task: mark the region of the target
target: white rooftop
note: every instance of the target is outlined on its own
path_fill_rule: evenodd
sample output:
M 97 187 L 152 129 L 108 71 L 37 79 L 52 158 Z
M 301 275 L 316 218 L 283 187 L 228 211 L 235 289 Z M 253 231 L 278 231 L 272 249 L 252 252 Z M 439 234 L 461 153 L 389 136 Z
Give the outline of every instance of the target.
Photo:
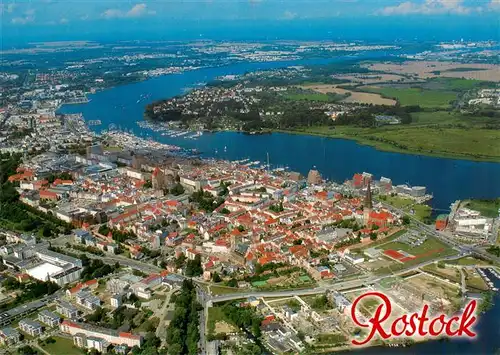
M 32 277 L 39 280 L 43 281 L 47 281 L 48 279 L 48 275 L 50 275 L 54 274 L 63 270 L 63 268 L 53 264 L 48 263 L 44 263 L 42 264 L 37 266 L 31 269 L 27 270 L 27 273 Z

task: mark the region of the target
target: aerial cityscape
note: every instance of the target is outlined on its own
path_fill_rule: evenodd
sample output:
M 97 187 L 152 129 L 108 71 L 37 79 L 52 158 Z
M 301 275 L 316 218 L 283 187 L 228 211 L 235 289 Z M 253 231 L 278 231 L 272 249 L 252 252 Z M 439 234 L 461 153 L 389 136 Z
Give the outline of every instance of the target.
M 93 2 L 5 1 L 1 3 L 0 129 L 0 354 L 41 355 L 116 354 L 174 355 L 345 354 L 500 354 L 500 6 L 497 0 L 429 0 L 364 2 L 336 0 L 330 2 L 261 0 L 243 1 Z

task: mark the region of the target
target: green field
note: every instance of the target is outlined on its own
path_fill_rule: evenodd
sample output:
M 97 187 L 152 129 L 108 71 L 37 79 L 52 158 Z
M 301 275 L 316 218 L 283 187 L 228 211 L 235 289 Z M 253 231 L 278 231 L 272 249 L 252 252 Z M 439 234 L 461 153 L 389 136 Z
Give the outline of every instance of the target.
M 415 203 L 412 199 L 396 196 L 392 196 L 388 195 L 386 196 L 380 197 L 381 200 L 399 209 L 402 209 L 411 214 L 419 220 L 424 221 L 428 219 L 431 215 L 432 210 L 430 206 L 423 204 L 419 204 Z
M 470 79 L 452 78 L 448 78 L 443 77 L 439 78 L 435 78 L 427 81 L 427 83 L 423 85 L 425 88 L 429 88 L 441 90 L 456 91 L 465 91 L 473 89 L 479 87 L 485 87 L 483 88 L 491 87 L 495 87 L 494 83 L 487 82 L 479 80 Z M 455 69 L 449 70 L 446 72 L 452 72 L 465 71 L 461 69 L 457 68 Z
M 329 126 L 305 127 L 284 131 L 290 133 L 316 135 L 334 138 L 355 140 L 359 143 L 372 146 L 380 150 L 404 153 L 415 153 L 423 155 L 458 158 L 482 161 L 500 162 L 500 130 L 480 128 L 483 124 L 487 124 L 496 119 L 484 117 L 468 117 L 455 113 L 449 113 L 442 111 L 422 112 L 411 114 L 415 122 L 409 125 L 385 126 L 374 128 L 364 128 L 348 126 L 338 126 L 334 128 Z M 460 128 L 455 126 L 460 124 Z
M 389 204 L 399 209 L 403 209 L 408 207 L 415 203 L 412 199 L 396 196 L 386 195 L 384 201 L 385 201 Z
M 495 199 L 487 200 L 471 200 L 465 201 L 464 206 L 473 210 L 480 212 L 483 216 L 491 218 L 495 218 L 499 216 L 500 204 L 500 198 Z
M 395 233 L 390 236 L 383 239 L 379 239 L 376 241 L 369 244 L 363 248 L 355 249 L 357 248 L 353 249 L 352 250 L 353 253 L 357 252 L 366 248 L 370 248 L 379 246 L 384 244 L 389 243 L 395 239 L 406 233 L 406 230 L 402 230 Z
M 298 93 L 296 94 L 287 94 L 286 93 L 285 98 L 291 100 L 298 100 L 315 101 L 319 101 L 324 102 L 333 101 L 331 96 L 327 95 L 328 94 L 316 93 Z
M 317 343 L 315 344 L 324 344 L 332 346 L 332 345 L 336 344 L 343 343 L 347 340 L 346 336 L 340 333 L 331 333 L 329 334 L 319 334 L 317 337 Z
M 55 343 L 47 344 L 40 347 L 47 352 L 52 355 L 57 355 L 61 354 L 68 355 L 81 355 L 86 353 L 73 345 L 72 339 L 70 339 L 59 337 L 53 337 L 56 341 Z
M 234 326 L 234 330 L 238 332 L 238 327 L 234 325 L 232 321 L 227 318 L 223 311 L 222 307 L 209 307 L 208 310 L 207 324 L 208 336 L 212 336 L 216 335 L 215 331 L 215 327 L 217 323 L 222 321 L 225 322 L 230 325 Z
M 451 267 L 445 268 L 439 268 L 434 262 L 433 264 L 427 265 L 421 268 L 424 271 L 449 280 L 456 283 L 460 283 L 461 279 L 460 274 L 457 274 L 458 271 L 459 270 Z
M 417 129 L 409 127 L 405 128 L 377 132 L 362 136 L 362 140 L 368 140 L 375 141 L 374 145 L 385 150 L 394 150 L 402 152 L 411 152 L 431 155 L 460 157 L 475 160 L 485 160 L 500 161 L 500 130 L 475 129 L 443 128 L 421 127 Z
M 420 245 L 415 247 L 412 247 L 405 243 L 399 242 L 392 242 L 382 245 L 381 249 L 385 250 L 390 249 L 397 250 L 401 250 L 409 253 L 416 256 L 419 254 L 427 253 L 428 252 L 434 250 L 442 249 L 450 251 L 452 249 L 448 246 L 437 239 L 432 237 L 428 237 L 426 241 Z M 419 261 L 423 261 L 420 258 Z
M 476 289 L 472 291 L 485 291 L 490 290 L 488 286 L 482 278 L 482 277 L 478 275 L 474 276 L 469 274 L 465 271 L 463 272 L 466 272 L 466 286 L 469 288 Z
M 380 268 L 375 271 L 375 274 L 380 275 L 387 275 L 401 270 L 406 267 L 414 265 L 440 257 L 454 255 L 457 253 L 445 244 L 434 238 L 430 237 L 422 245 L 412 248 L 406 244 L 398 242 L 392 242 L 382 245 L 381 249 L 385 250 L 389 249 L 405 251 L 413 255 L 419 257 L 402 263 L 393 262 L 386 267 Z M 436 251 L 440 249 L 444 249 L 439 252 Z M 430 252 L 435 251 L 437 252 Z
M 427 90 L 419 88 L 406 88 L 406 89 L 386 87 L 363 87 L 362 90 L 364 91 L 381 94 L 383 97 L 396 99 L 400 104 L 402 106 L 407 106 L 418 105 L 423 108 L 446 108 L 450 107 L 450 103 L 456 99 L 457 95 L 452 92 L 433 90 Z
M 468 256 L 469 257 L 462 257 L 462 258 L 445 261 L 445 263 L 455 265 L 467 266 L 482 265 L 492 265 L 489 261 L 478 259 L 477 258 Z

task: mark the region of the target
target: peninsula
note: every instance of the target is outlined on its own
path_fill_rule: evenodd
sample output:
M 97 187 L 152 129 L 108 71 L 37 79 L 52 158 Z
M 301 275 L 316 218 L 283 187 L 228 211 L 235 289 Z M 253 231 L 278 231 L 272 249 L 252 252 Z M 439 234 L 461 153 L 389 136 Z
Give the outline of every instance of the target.
M 145 117 L 152 120 L 166 122 L 189 129 L 200 130 L 236 130 L 254 134 L 276 131 L 318 135 L 334 138 L 353 139 L 381 150 L 483 161 L 500 161 L 500 126 L 498 76 L 491 75 L 491 81 L 475 80 L 479 72 L 493 70 L 494 66 L 489 65 L 457 64 L 450 63 L 445 66 L 430 61 L 397 63 L 366 63 L 362 62 L 286 68 L 253 72 L 238 76 L 227 76 L 180 96 L 146 105 Z M 443 68 L 429 72 L 426 67 Z

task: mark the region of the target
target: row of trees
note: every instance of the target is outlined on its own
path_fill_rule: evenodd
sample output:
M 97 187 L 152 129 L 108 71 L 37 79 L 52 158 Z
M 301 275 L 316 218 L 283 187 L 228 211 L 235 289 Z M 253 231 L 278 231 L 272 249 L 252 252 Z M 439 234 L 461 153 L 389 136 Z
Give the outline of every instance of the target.
M 102 225 L 98 230 L 99 233 L 105 236 L 106 236 L 111 232 L 113 240 L 120 243 L 123 242 L 128 239 L 137 239 L 137 237 L 134 232 L 128 231 L 122 231 L 115 229 L 111 229 L 105 225 Z
M 371 106 L 367 106 L 339 116 L 333 124 L 338 125 L 352 125 L 362 127 L 374 127 L 377 125 L 376 118 L 377 115 L 388 116 L 394 116 L 400 119 L 402 124 L 410 124 L 412 121 L 411 113 L 416 112 L 420 112 L 421 110 L 420 106 L 416 105 L 410 106 L 397 106 L 373 105 Z
M 352 238 L 339 242 L 335 244 L 335 248 L 340 248 L 352 245 L 357 244 L 361 242 L 361 238 L 359 236 L 355 238 Z
M 81 276 L 82 281 L 86 281 L 91 280 L 97 278 L 103 277 L 112 273 L 119 269 L 120 266 L 119 263 L 115 263 L 115 265 L 110 265 L 105 263 L 99 259 L 93 259 L 83 268 Z
M 194 284 L 189 280 L 184 280 L 181 289 L 180 294 L 175 297 L 175 309 L 173 318 L 167 329 L 167 334 L 166 338 L 168 346 L 168 354 L 173 355 L 189 354 L 192 355 L 198 354 L 198 344 L 200 337 L 198 323 L 199 325 L 199 316 L 198 312 L 202 309 L 201 305 L 196 301 L 196 290 Z

